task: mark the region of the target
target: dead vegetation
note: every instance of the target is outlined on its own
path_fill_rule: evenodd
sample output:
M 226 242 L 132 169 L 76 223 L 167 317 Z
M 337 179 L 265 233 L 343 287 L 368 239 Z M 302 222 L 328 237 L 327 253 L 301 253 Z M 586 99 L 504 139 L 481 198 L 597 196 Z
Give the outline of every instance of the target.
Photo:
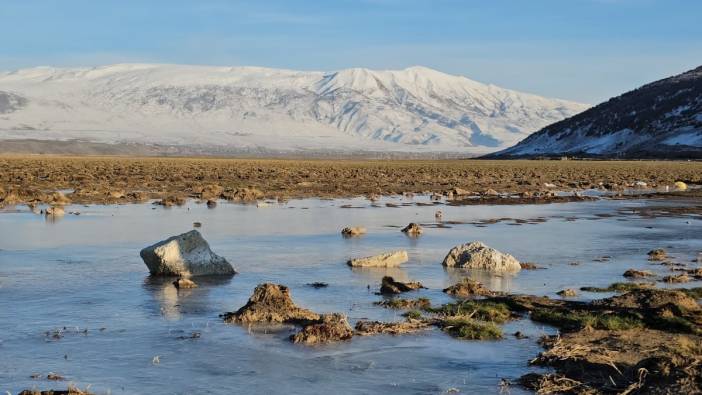
M 395 309 L 402 309 L 406 310 L 413 309 L 417 309 L 421 310 L 429 308 L 431 304 L 430 300 L 427 298 L 409 299 L 396 298 L 394 299 L 388 299 L 377 302 L 375 304 L 383 307 Z
M 546 350 L 530 363 L 555 368 L 556 374 L 529 374 L 520 379 L 521 384 L 542 394 L 562 393 L 581 394 L 615 393 L 619 394 L 642 393 L 701 393 L 702 386 L 702 308 L 691 293 L 696 291 L 686 291 L 637 288 L 623 294 L 590 302 L 556 301 L 541 297 L 523 296 L 510 296 L 500 298 L 516 311 L 528 312 L 532 320 L 555 326 L 562 330 L 564 334 L 545 338 L 541 341 Z
M 543 344 L 546 350 L 530 362 L 536 365 L 554 367 L 558 374 L 541 375 L 528 375 L 520 380 L 523 384 L 541 394 L 563 393 L 582 394 L 600 394 L 604 393 L 621 394 L 641 393 L 664 394 L 689 394 L 702 392 L 702 356 L 699 345 L 701 339 L 697 336 L 673 334 L 645 329 L 610 331 L 597 330 L 581 331 L 544 339 Z
M 382 334 L 396 335 L 400 335 L 412 333 L 429 328 L 430 327 L 430 323 L 424 320 L 414 319 L 408 319 L 407 321 L 399 322 L 386 322 L 361 320 L 356 323 L 355 328 L 355 333 L 360 336 L 366 336 Z
M 342 197 L 399 194 L 435 193 L 460 204 L 474 204 L 484 200 L 494 204 L 531 203 L 571 200 L 578 197 L 554 198 L 551 185 L 560 190 L 580 190 L 590 188 L 602 188 L 612 191 L 621 190 L 636 180 L 645 180 L 651 187 L 670 185 L 676 180 L 684 180 L 689 184 L 702 183 L 702 163 L 697 162 L 553 161 L 421 160 L 272 160 L 192 158 L 63 157 L 51 156 L 2 156 L 0 160 L 0 201 L 2 205 L 21 203 L 50 203 L 54 192 L 64 189 L 75 191 L 64 196 L 74 203 L 122 203 L 166 198 L 164 204 L 175 203 L 183 197 L 215 202 L 217 198 L 245 202 L 265 198 Z M 517 199 L 505 199 L 501 195 L 506 193 L 521 196 Z

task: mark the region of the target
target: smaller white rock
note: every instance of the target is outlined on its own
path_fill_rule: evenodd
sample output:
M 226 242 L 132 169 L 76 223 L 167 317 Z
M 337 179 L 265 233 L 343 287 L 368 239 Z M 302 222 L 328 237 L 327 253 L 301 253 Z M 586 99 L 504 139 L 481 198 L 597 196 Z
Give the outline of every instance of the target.
M 197 230 L 192 231 L 164 240 L 141 250 L 140 254 L 152 275 L 169 275 L 185 277 L 207 275 L 232 275 L 237 273 L 226 259 L 212 252 L 208 244 Z
M 399 250 L 378 255 L 360 258 L 351 259 L 346 263 L 352 267 L 396 267 L 408 261 L 408 255 L 406 251 L 402 250 Z
M 441 263 L 448 267 L 457 267 L 471 269 L 478 269 L 496 272 L 517 272 L 521 270 L 521 266 L 518 260 L 511 255 L 503 253 L 491 248 L 480 242 L 473 242 L 453 247 Z

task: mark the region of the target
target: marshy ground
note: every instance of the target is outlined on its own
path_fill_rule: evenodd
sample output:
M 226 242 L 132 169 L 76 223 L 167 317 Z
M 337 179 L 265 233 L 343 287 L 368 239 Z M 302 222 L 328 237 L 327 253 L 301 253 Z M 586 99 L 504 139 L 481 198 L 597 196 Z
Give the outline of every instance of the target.
M 540 197 L 549 198 L 554 191 L 599 189 L 616 192 L 643 187 L 663 191 L 666 186 L 671 188 L 676 180 L 695 185 L 702 183 L 702 162 L 622 161 L 539 161 L 425 160 L 272 160 L 183 158 L 69 157 L 27 156 L 2 156 L 0 160 L 0 197 L 13 202 L 37 202 L 52 203 L 51 191 L 65 190 L 71 201 L 77 203 L 114 203 L 169 198 L 175 203 L 185 198 L 244 200 L 264 197 L 282 199 L 316 197 L 321 198 L 386 195 L 408 193 L 434 193 L 459 196 L 480 196 L 490 200 L 499 194 L 515 194 L 527 198 Z
M 702 389 L 702 308 L 698 302 L 702 296 L 702 203 L 699 192 L 702 162 L 449 161 L 332 161 L 124 158 L 1 157 L 0 200 L 15 207 L 0 214 L 0 378 L 14 392 L 24 388 L 63 386 L 72 381 L 99 394 L 121 388 L 128 392 L 226 391 L 244 386 L 258 392 L 275 392 L 283 380 L 289 393 L 303 393 L 312 387 L 330 392 L 407 392 L 552 393 L 693 393 Z M 216 252 L 230 259 L 241 273 L 232 279 L 198 282 L 197 288 L 185 289 L 149 276 L 137 252 L 145 245 L 195 227 L 205 234 Z M 296 305 L 324 317 L 303 328 L 261 328 L 226 323 L 217 315 L 244 306 L 257 284 L 273 281 L 289 287 Z M 479 239 L 526 262 L 517 276 L 500 275 L 442 267 L 441 260 L 452 246 Z M 397 249 L 408 250 L 410 260 L 397 268 L 351 268 L 348 259 Z M 520 203 L 567 201 L 551 194 L 592 188 L 628 198 L 549 205 L 525 205 Z M 32 213 L 32 205 L 52 204 L 80 214 L 51 218 Z M 417 282 L 425 285 L 396 295 L 378 295 L 384 286 Z M 343 238 L 342 228 L 363 225 L 367 233 Z M 664 193 L 677 180 L 690 184 L 690 191 Z M 425 230 L 414 237 L 400 231 L 412 221 Z M 158 198 L 168 208 L 146 204 L 119 204 Z M 241 205 L 231 201 L 270 200 L 265 206 Z M 301 346 L 321 342 L 329 338 L 344 340 L 316 346 Z M 527 193 L 532 197 L 508 198 L 503 195 Z M 56 372 L 67 382 L 47 379 Z M 644 195 L 628 196 L 628 190 L 638 190 Z M 298 197 L 340 198 L 294 200 Z M 88 207 L 81 203 L 111 203 Z

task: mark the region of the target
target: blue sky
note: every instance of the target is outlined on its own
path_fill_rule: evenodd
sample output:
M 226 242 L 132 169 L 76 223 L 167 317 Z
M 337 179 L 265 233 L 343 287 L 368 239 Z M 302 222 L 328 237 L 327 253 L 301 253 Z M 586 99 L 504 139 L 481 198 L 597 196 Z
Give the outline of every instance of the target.
M 321 1 L 267 0 L 247 1 L 201 0 L 197 1 L 125 0 L 0 0 L 0 71 L 41 65 L 64 66 L 89 66 L 122 62 L 150 62 L 225 65 L 249 65 L 311 70 L 331 70 L 350 67 L 397 68 L 421 65 L 510 88 L 546 95 L 594 103 L 653 80 L 702 65 L 702 0 L 690 0 L 331 0 Z

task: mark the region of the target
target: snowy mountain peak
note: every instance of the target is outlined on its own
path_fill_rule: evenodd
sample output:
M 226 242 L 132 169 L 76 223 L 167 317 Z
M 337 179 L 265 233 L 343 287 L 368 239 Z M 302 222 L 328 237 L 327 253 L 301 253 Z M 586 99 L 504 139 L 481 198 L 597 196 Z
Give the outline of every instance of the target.
M 0 120 L 0 138 L 77 139 L 105 142 L 133 142 L 183 145 L 196 143 L 205 146 L 257 147 L 264 146 L 279 149 L 339 149 L 405 151 L 443 151 L 481 153 L 508 146 L 543 126 L 584 110 L 588 106 L 562 100 L 546 98 L 505 89 L 419 66 L 398 70 L 377 70 L 354 68 L 330 72 L 308 72 L 257 67 L 222 67 L 158 64 L 117 64 L 88 68 L 33 68 L 0 74 L 0 105 L 5 109 Z

